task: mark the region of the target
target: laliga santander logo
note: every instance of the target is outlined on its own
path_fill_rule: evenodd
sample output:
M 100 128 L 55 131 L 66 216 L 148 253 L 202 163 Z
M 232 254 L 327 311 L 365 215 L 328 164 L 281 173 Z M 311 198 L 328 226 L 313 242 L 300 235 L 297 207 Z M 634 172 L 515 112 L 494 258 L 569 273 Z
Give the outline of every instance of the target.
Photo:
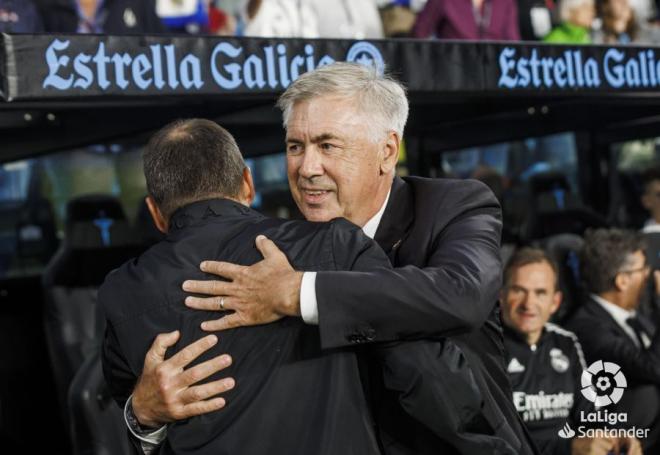
M 611 362 L 604 362 L 600 360 L 590 365 L 587 369 L 583 371 L 581 378 L 581 392 L 586 399 L 592 402 L 598 407 L 602 407 L 617 403 L 621 400 L 624 391 L 627 386 L 627 381 L 619 365 Z
M 564 439 L 568 439 L 573 438 L 576 434 L 576 432 L 572 429 L 568 423 L 567 422 L 564 426 L 558 433 L 559 436 Z

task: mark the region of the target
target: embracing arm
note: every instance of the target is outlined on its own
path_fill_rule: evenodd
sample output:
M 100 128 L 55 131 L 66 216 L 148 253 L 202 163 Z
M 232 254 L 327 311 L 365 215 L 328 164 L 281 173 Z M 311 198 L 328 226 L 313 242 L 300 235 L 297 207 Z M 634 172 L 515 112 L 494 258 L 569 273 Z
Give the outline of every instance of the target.
M 374 335 L 373 341 L 381 341 L 437 335 L 443 336 L 467 332 L 481 326 L 493 310 L 501 282 L 501 262 L 499 250 L 501 225 L 498 205 L 487 205 L 473 208 L 458 215 L 434 238 L 424 267 L 407 266 L 393 269 L 379 268 L 364 272 L 319 272 L 316 277 L 316 294 L 323 348 L 329 348 L 352 344 L 348 338 L 359 329 L 368 328 Z

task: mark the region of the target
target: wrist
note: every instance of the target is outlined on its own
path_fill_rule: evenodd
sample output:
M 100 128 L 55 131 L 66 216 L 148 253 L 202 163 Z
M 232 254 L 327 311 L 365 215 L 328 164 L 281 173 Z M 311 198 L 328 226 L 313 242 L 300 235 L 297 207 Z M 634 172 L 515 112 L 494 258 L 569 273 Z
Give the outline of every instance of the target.
M 154 419 L 142 405 L 141 407 L 140 399 L 139 395 L 134 394 L 132 398 L 130 408 L 129 406 L 129 411 L 135 419 L 139 426 L 144 430 L 152 430 L 161 427 L 164 423 L 159 422 Z
M 287 275 L 289 275 L 286 280 L 284 280 L 286 297 L 282 300 L 280 311 L 283 316 L 301 317 L 300 302 L 300 292 L 303 274 L 303 272 L 297 271 L 293 271 Z

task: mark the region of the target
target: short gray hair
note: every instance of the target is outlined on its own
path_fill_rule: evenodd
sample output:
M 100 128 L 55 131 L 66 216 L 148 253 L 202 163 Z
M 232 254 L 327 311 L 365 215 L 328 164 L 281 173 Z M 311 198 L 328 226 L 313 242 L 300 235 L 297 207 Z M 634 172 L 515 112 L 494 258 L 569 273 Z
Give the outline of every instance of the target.
M 596 6 L 594 0 L 561 0 L 559 4 L 559 15 L 562 22 L 566 22 L 569 18 L 572 11 L 573 10 L 583 5 L 584 4 L 588 4 L 592 6 Z
M 295 103 L 323 96 L 332 95 L 355 100 L 359 109 L 374 118 L 374 123 L 380 131 L 371 130 L 377 136 L 385 132 L 394 131 L 401 140 L 408 117 L 409 105 L 404 86 L 389 75 L 380 75 L 375 68 L 353 63 L 337 62 L 301 75 L 280 97 L 276 105 L 282 110 L 284 127 L 287 128 L 292 108 Z

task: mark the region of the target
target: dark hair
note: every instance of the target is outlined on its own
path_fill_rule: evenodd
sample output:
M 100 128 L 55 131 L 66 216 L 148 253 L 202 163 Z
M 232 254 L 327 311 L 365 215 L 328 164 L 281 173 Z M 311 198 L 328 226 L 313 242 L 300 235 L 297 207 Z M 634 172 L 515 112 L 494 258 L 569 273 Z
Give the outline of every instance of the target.
M 651 183 L 655 181 L 660 181 L 660 167 L 654 166 L 656 167 L 651 167 L 646 169 L 642 174 L 643 192 L 647 192 Z
M 524 248 L 517 249 L 508 260 L 504 269 L 504 285 L 507 287 L 513 274 L 516 270 L 527 265 L 539 263 L 547 263 L 551 268 L 555 277 L 554 287 L 555 286 L 556 291 L 558 287 L 558 268 L 554 260 L 542 249 L 527 247 L 522 247 Z
M 148 192 L 167 219 L 179 208 L 195 201 L 217 197 L 237 197 L 240 192 L 245 165 L 243 158 L 235 141 L 231 134 L 214 122 L 204 119 L 189 119 L 174 121 L 155 133 L 144 150 L 143 157 L 143 164 Z
M 614 25 L 617 19 L 612 7 L 611 0 L 603 0 L 598 3 L 598 14 L 602 20 L 602 27 L 606 40 L 606 44 L 614 44 L 619 40 Z M 624 32 L 630 37 L 631 41 L 633 41 L 637 38 L 639 31 L 639 27 L 636 19 L 634 10 L 632 6 L 628 5 L 630 16 L 625 26 Z
M 585 242 L 580 254 L 580 271 L 588 292 L 599 294 L 614 289 L 616 275 L 629 263 L 630 255 L 640 250 L 644 253 L 645 247 L 644 238 L 639 232 L 614 228 L 610 229 L 602 229 L 588 230 L 585 235 Z

